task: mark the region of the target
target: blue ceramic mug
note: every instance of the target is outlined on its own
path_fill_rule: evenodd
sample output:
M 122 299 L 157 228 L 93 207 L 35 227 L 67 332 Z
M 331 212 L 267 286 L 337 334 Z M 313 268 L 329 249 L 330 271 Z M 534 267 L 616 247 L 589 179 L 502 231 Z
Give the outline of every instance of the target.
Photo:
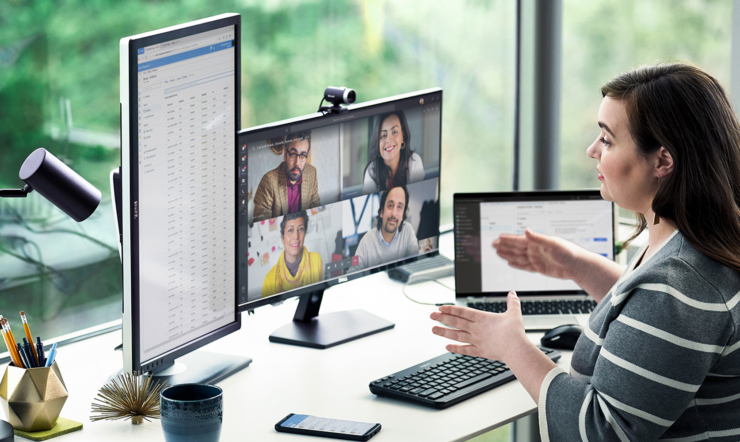
M 160 395 L 161 420 L 166 442 L 219 442 L 223 416 L 223 390 L 216 386 L 204 384 L 182 384 L 165 388 Z

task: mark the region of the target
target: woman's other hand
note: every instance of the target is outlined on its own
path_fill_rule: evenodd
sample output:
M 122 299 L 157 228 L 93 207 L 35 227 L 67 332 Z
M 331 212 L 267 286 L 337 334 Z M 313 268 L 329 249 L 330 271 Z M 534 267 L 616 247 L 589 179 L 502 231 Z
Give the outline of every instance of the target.
M 538 273 L 557 278 L 566 279 L 576 279 L 582 259 L 583 249 L 568 241 L 558 237 L 542 234 L 527 228 L 523 235 L 502 234 L 492 244 L 499 256 L 508 261 L 509 265 L 515 268 Z
M 440 306 L 439 311 L 431 313 L 431 319 L 438 321 L 452 328 L 436 326 L 432 329 L 433 333 L 467 345 L 449 344 L 445 347 L 448 351 L 458 354 L 483 357 L 489 359 L 507 361 L 514 352 L 526 343 L 533 345 L 526 336 L 523 321 L 520 302 L 515 292 L 510 291 L 507 298 L 507 309 L 505 313 L 490 313 L 458 306 Z

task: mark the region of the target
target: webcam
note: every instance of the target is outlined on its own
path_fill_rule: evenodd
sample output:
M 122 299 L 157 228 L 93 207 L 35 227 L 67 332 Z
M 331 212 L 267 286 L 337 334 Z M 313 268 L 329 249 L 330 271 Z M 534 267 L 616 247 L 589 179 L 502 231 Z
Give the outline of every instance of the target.
M 345 87 L 326 87 L 323 98 L 318 111 L 324 113 L 336 113 L 340 114 L 348 112 L 348 109 L 341 105 L 353 104 L 356 100 L 356 92 L 352 89 Z M 325 101 L 331 102 L 333 106 L 320 106 Z

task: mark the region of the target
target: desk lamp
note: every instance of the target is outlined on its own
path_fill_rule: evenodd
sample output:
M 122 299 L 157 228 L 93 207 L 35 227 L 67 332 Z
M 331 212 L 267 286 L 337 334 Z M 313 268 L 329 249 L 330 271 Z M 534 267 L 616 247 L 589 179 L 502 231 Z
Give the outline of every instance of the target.
M 19 174 L 20 179 L 26 183 L 22 189 L 0 189 L 0 197 L 26 197 L 31 191 L 35 190 L 76 221 L 81 222 L 88 218 L 98 207 L 102 193 L 78 174 L 49 152 L 43 148 L 38 148 L 29 155 L 22 165 Z M 0 442 L 11 441 L 14 436 L 12 426 L 0 419 Z
M 35 190 L 77 222 L 81 222 L 88 218 L 98 207 L 102 193 L 87 181 L 44 148 L 38 148 L 29 155 L 22 165 L 19 174 L 20 179 L 27 184 L 21 189 L 0 189 L 0 197 L 26 197 L 28 193 Z

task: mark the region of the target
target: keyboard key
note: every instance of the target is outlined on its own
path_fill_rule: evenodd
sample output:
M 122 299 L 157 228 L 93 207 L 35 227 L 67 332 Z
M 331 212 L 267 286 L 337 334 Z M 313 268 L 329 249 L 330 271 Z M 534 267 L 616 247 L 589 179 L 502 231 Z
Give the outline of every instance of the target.
M 428 396 L 437 392 L 437 390 L 433 388 L 430 388 L 430 389 L 423 391 L 420 393 L 418 393 L 419 396 L 424 397 Z
M 421 388 L 416 388 L 408 392 L 411 394 L 417 394 L 424 390 Z
M 493 376 L 489 373 L 484 373 L 482 374 L 477 376 L 469 379 L 458 384 L 457 384 L 453 386 L 459 389 L 460 389 L 476 383 L 491 377 Z
M 444 394 L 440 392 L 439 392 L 432 394 L 427 397 L 430 399 L 431 399 L 435 400 L 443 396 L 444 396 Z

